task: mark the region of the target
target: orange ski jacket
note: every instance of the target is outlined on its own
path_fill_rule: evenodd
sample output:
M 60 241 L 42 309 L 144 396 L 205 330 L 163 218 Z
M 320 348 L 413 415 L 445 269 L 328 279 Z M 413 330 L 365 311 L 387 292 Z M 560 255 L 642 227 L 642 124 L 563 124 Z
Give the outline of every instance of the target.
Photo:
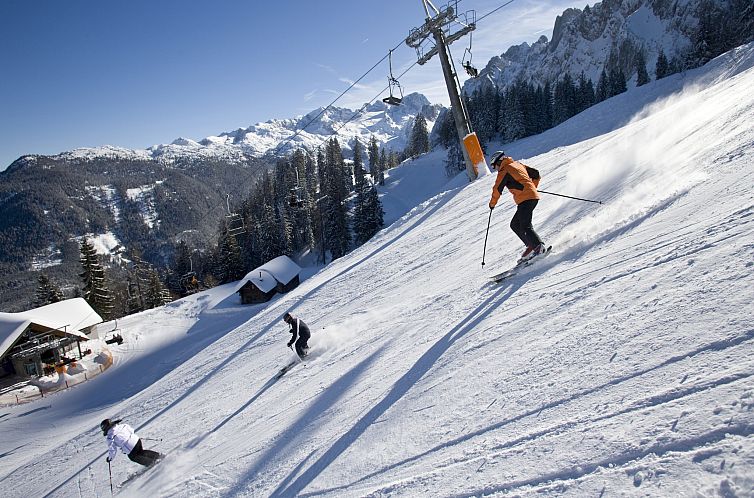
M 489 203 L 490 209 L 494 208 L 498 201 L 503 191 L 503 189 L 507 187 L 511 193 L 514 201 L 517 205 L 527 200 L 540 199 L 537 189 L 540 179 L 539 171 L 523 164 L 508 157 L 503 158 L 494 184 L 491 199 Z

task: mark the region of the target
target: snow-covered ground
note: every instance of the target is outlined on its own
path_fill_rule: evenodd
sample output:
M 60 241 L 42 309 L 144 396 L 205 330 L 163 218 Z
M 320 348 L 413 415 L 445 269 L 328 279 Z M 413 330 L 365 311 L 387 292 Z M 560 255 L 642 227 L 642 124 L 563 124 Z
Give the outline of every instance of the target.
M 110 489 L 104 439 L 96 426 L 103 417 L 122 417 L 137 429 L 146 446 L 168 453 L 164 462 L 117 488 L 139 467 L 121 455 L 111 465 L 116 494 L 136 496 L 438 496 L 522 495 L 609 496 L 751 496 L 754 492 L 754 278 L 754 44 L 718 58 L 704 68 L 641 87 L 595 107 L 543 135 L 513 144 L 506 149 L 543 173 L 541 189 L 605 201 L 602 206 L 544 195 L 534 215 L 535 225 L 554 253 L 502 285 L 491 285 L 488 276 L 511 265 L 522 248 L 507 226 L 514 209 L 507 193 L 493 213 L 484 270 L 481 265 L 492 175 L 467 185 L 462 177 L 444 183 L 442 157 L 431 154 L 390 173 L 383 199 L 395 222 L 366 244 L 304 281 L 297 289 L 265 305 L 241 307 L 229 284 L 117 322 L 128 342 L 114 349 L 115 365 L 94 380 L 34 403 L 0 410 L 0 483 L 4 496 L 109 496 Z M 275 372 L 292 359 L 281 317 L 286 310 L 303 318 L 313 329 L 311 357 L 274 383 Z

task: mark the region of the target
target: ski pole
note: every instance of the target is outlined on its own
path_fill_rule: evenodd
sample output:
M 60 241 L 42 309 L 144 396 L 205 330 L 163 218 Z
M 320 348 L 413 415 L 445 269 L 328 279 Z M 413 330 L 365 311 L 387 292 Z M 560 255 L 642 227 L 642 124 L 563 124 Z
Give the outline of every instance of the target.
M 111 464 L 109 459 L 107 460 L 109 473 L 110 481 L 111 496 L 114 494 L 113 487 L 112 479 Z
M 602 204 L 602 201 L 593 200 L 580 198 L 566 195 L 562 194 L 554 193 L 541 190 L 537 190 L 537 192 L 552 195 L 568 198 L 581 201 Z
M 491 208 L 486 232 L 484 245 L 482 263 L 482 268 L 484 267 L 485 263 L 486 247 L 489 230 L 490 229 L 491 217 L 493 209 Z

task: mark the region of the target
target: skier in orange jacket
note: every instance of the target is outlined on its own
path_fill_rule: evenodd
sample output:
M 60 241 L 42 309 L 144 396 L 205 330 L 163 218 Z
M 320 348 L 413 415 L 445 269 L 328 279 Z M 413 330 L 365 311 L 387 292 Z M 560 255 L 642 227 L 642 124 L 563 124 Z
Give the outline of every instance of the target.
M 540 238 L 533 228 L 532 223 L 532 215 L 540 197 L 537 190 L 540 179 L 539 171 L 514 160 L 502 151 L 497 151 L 491 157 L 490 163 L 498 172 L 493 189 L 489 206 L 492 211 L 496 205 L 504 188 L 508 188 L 512 195 L 514 201 L 517 205 L 517 210 L 510 223 L 510 227 L 526 246 L 526 250 L 522 254 L 519 262 L 524 261 L 544 252 L 544 246 Z

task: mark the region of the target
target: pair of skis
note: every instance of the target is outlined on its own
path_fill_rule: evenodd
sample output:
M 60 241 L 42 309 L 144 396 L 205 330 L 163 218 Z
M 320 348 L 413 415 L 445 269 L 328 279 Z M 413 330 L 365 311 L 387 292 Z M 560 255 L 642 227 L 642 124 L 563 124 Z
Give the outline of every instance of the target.
M 295 366 L 300 363 L 303 363 L 306 356 L 302 358 L 296 351 L 296 359 L 280 369 L 278 373 L 277 373 L 273 379 L 278 380 Z
M 541 253 L 529 259 L 519 262 L 513 267 L 503 272 L 494 275 L 489 278 L 494 282 L 499 283 L 518 274 L 522 269 L 529 266 L 543 258 L 550 253 L 552 246 L 550 245 Z
M 275 380 L 279 379 L 299 363 L 303 361 L 301 360 L 295 360 L 290 363 L 279 370 L 275 377 Z

